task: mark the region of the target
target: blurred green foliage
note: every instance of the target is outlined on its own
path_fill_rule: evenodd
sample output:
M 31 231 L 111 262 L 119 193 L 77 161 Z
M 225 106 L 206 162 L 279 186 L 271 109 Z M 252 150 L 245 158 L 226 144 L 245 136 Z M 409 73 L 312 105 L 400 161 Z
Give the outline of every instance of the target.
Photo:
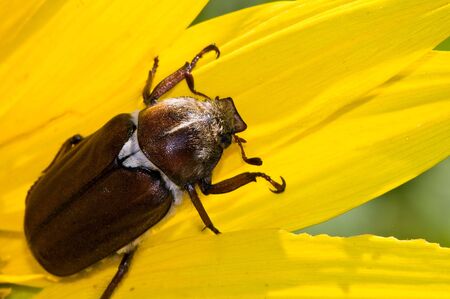
M 449 37 L 436 47 L 435 49 L 441 51 L 450 51 L 450 37 Z
M 33 298 L 33 296 L 37 294 L 41 289 L 37 288 L 28 287 L 16 285 L 2 284 L 0 284 L 0 288 L 12 288 L 12 292 L 8 297 L 7 295 L 7 299 L 26 299 Z
M 275 2 L 274 0 L 210 0 L 208 4 L 204 8 L 197 18 L 194 20 L 193 24 L 195 24 L 208 19 L 225 14 L 230 12 L 264 3 Z

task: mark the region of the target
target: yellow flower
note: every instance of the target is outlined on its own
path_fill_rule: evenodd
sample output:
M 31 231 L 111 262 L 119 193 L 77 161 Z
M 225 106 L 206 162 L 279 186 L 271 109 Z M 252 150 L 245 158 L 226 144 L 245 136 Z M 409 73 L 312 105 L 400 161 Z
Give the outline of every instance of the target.
M 282 174 L 288 184 L 286 192 L 277 196 L 268 192 L 265 182 L 250 185 L 228 194 L 201 198 L 215 225 L 225 234 L 216 236 L 205 230 L 197 213 L 188 200 L 176 208 L 176 212 L 151 229 L 138 250 L 130 271 L 113 298 L 263 298 L 267 297 L 316 298 L 448 298 L 450 291 L 450 250 L 421 240 L 407 241 L 371 236 L 344 238 L 324 236 L 293 235 L 289 232 L 326 220 L 363 203 L 409 180 L 448 156 L 450 150 L 450 53 L 431 50 L 450 34 L 450 6 L 447 1 L 360 0 L 278 2 L 251 8 L 211 20 L 186 29 L 206 1 L 38 1 L 4 3 L 0 15 L 0 71 L 1 119 L 0 154 L 2 161 L 0 172 L 0 282 L 45 287 L 37 298 L 98 298 L 116 270 L 118 258 L 110 258 L 75 276 L 55 282 L 31 257 L 22 235 L 24 200 L 28 189 L 52 158 L 62 142 L 74 133 L 89 134 L 116 114 L 142 108 L 140 93 L 154 56 L 159 55 L 160 61 L 156 82 L 175 70 L 207 44 L 215 42 L 223 52 L 219 60 L 206 56 L 194 72 L 197 89 L 209 95 L 232 96 L 249 129 L 242 136 L 249 141 L 246 147 L 249 156 L 262 156 L 264 163 L 263 170 L 274 176 Z M 244 171 L 256 169 L 241 162 L 238 147 L 228 149 L 214 173 L 214 180 L 218 181 Z M 181 83 L 169 96 L 191 94 Z

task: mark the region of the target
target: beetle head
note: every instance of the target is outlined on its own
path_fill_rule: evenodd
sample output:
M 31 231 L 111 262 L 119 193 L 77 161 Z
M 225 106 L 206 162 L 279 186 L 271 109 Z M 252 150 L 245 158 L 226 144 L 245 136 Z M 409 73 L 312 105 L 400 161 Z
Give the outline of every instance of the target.
M 142 150 L 149 160 L 154 164 L 176 184 L 182 187 L 187 184 L 196 182 L 210 175 L 220 158 L 224 149 L 231 144 L 233 135 L 246 129 L 246 125 L 240 116 L 231 98 L 201 101 L 188 97 L 181 97 L 164 100 L 141 111 L 139 115 L 138 126 L 138 141 Z
M 223 98 L 216 97 L 216 98 L 213 102 L 217 107 L 217 109 L 228 124 L 232 135 L 233 134 L 238 133 L 244 131 L 247 127 L 246 123 L 242 119 L 237 110 L 231 97 Z

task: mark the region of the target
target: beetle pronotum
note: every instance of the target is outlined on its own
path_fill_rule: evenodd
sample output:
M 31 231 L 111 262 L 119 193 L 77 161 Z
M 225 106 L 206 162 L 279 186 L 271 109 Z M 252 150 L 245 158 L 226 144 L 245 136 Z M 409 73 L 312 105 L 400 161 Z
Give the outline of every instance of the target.
M 109 298 L 127 271 L 137 246 L 135 240 L 164 217 L 175 200 L 179 199 L 183 191 L 187 192 L 206 227 L 218 235 L 219 231 L 213 224 L 197 195 L 196 185 L 204 195 L 227 193 L 256 180 L 259 176 L 273 185 L 275 193 L 283 192 L 286 185 L 283 177 L 281 185 L 262 172 L 245 172 L 218 183 L 211 183 L 212 172 L 221 157 L 222 153 L 234 140 L 240 148 L 243 160 L 250 164 L 262 165 L 260 158 L 246 158 L 242 144 L 246 141 L 235 134 L 245 130 L 247 126 L 238 113 L 231 98 L 210 98 L 195 90 L 191 72 L 197 62 L 204 54 L 213 51 L 220 57 L 219 49 L 212 43 L 195 56 L 191 62 L 187 62 L 179 69 L 164 79 L 151 91 L 152 82 L 158 66 L 158 58 L 156 57 L 143 91 L 143 98 L 147 108 L 132 114 L 119 114 L 90 136 L 84 137 L 76 135 L 65 141 L 53 160 L 29 191 L 26 200 L 25 222 L 24 226 L 26 238 L 33 255 L 48 272 L 60 276 L 67 276 L 78 272 L 111 254 L 125 248 L 122 260 L 115 275 L 100 298 Z M 156 101 L 184 79 L 193 94 L 203 97 L 204 101 L 186 96 Z

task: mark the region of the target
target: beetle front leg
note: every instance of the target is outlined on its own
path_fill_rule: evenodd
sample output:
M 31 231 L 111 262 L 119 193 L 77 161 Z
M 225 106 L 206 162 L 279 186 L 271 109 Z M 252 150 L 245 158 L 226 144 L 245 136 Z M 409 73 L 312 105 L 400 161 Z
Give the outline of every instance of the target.
M 115 275 L 105 290 L 100 298 L 101 299 L 109 299 L 114 291 L 117 287 L 120 282 L 128 271 L 133 257 L 137 247 L 136 247 L 129 252 L 125 253 L 122 259 L 117 271 Z
M 185 187 L 189 194 L 192 202 L 193 203 L 206 227 L 208 228 L 216 234 L 220 234 L 220 232 L 213 224 L 202 204 L 195 189 L 194 185 L 189 184 Z
M 185 79 L 191 92 L 202 97 L 209 98 L 208 96 L 195 90 L 194 85 L 194 80 L 191 72 L 194 68 L 198 60 L 205 54 L 215 50 L 217 58 L 220 56 L 220 52 L 218 48 L 213 44 L 206 47 L 193 58 L 191 62 L 187 62 L 179 69 L 167 77 L 162 80 L 153 90 L 149 95 L 151 81 L 153 77 L 154 73 L 150 72 L 149 74 L 149 78 L 145 87 L 143 95 L 144 97 L 144 102 L 147 106 L 155 104 L 157 100 L 163 95 L 173 88 L 180 82 Z
M 217 183 L 213 184 L 208 180 L 202 180 L 200 184 L 200 188 L 202 192 L 206 195 L 211 194 L 218 194 L 227 193 L 235 190 L 247 184 L 252 182 L 256 182 L 256 178 L 259 177 L 263 178 L 273 185 L 272 186 L 276 189 L 275 190 L 269 189 L 275 193 L 280 193 L 284 191 L 286 186 L 286 183 L 283 177 L 281 177 L 282 183 L 280 184 L 271 179 L 267 174 L 259 172 L 246 172 L 237 175 L 233 177 Z
M 142 95 L 145 103 L 148 105 L 147 102 L 151 102 L 151 100 L 149 100 L 151 92 L 151 88 L 153 80 L 154 76 L 155 78 L 156 69 L 157 71 L 159 60 L 157 55 L 154 59 L 154 62 L 152 68 L 149 72 L 148 77 L 146 83 L 146 85 L 144 86 Z M 151 103 L 154 104 L 154 102 Z
M 246 141 L 246 140 L 234 134 L 234 139 L 240 148 L 241 152 L 241 156 L 243 160 L 247 163 L 251 165 L 261 166 L 263 162 L 262 162 L 261 158 L 257 157 L 248 158 L 246 155 L 242 144 L 247 142 Z

